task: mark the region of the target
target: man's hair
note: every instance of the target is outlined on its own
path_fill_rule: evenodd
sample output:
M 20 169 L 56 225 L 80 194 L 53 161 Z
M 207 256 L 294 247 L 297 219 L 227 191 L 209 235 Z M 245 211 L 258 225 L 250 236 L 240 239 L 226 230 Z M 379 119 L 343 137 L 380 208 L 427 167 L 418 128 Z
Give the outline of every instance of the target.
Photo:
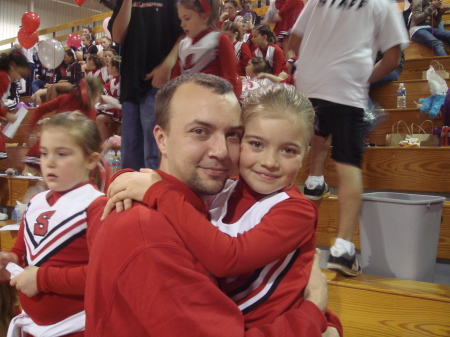
M 186 83 L 193 83 L 202 87 L 211 89 L 211 91 L 220 95 L 225 95 L 233 92 L 233 88 L 231 84 L 224 79 L 214 75 L 199 73 L 179 76 L 173 79 L 163 86 L 158 92 L 156 96 L 155 107 L 155 124 L 160 126 L 165 131 L 169 132 L 169 124 L 171 112 L 170 109 L 172 99 L 177 88 Z

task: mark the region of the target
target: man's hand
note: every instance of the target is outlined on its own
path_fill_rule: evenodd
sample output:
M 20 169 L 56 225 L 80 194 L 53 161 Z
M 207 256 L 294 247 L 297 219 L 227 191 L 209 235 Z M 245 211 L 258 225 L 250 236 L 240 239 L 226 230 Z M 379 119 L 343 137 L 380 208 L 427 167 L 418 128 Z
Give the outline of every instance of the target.
M 140 172 L 126 172 L 118 176 L 109 186 L 107 195 L 110 199 L 106 205 L 101 220 L 104 220 L 114 207 L 119 214 L 122 211 L 131 208 L 133 200 L 141 202 L 142 201 L 147 190 L 155 183 L 162 180 L 158 173 L 150 169 L 141 169 Z
M 322 272 L 319 265 L 321 253 L 320 249 L 316 248 L 316 252 L 314 256 L 314 260 L 309 280 L 304 292 L 304 299 L 313 302 L 324 313 L 326 309 L 328 304 L 328 297 L 327 278 Z
M 14 262 L 12 263 L 18 264 L 18 257 L 16 254 L 8 252 L 0 252 L 0 282 L 4 282 L 10 280 L 10 272 L 5 269 L 9 262 Z
M 37 274 L 39 267 L 33 266 L 28 266 L 19 274 L 11 280 L 10 285 L 16 287 L 16 289 L 20 291 L 27 296 L 30 297 L 34 296 L 39 293 L 37 285 Z

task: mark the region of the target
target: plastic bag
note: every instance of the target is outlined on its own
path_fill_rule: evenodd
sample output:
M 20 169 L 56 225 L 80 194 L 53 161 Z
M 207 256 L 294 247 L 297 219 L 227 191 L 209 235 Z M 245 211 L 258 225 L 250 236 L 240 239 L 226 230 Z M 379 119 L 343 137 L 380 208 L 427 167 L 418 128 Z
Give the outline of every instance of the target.
M 437 74 L 433 66 L 430 66 L 430 67 L 427 72 L 427 78 L 430 89 L 432 95 L 442 94 L 446 94 L 448 90 L 448 87 L 445 80 Z
M 14 220 L 19 224 L 21 224 L 22 219 L 25 212 L 27 208 L 27 204 L 20 203 L 19 201 L 16 201 L 17 204 L 14 209 L 12 217 L 12 220 Z

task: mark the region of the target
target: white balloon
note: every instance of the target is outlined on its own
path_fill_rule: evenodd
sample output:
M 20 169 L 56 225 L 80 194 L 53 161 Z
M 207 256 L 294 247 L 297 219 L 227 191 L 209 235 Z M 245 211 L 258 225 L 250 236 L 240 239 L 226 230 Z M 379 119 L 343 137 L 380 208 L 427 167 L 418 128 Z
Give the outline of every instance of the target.
M 39 48 L 38 55 L 39 59 L 44 66 L 49 69 L 54 69 L 60 65 L 64 58 L 64 49 L 60 41 L 53 39 L 46 39 L 39 44 Z

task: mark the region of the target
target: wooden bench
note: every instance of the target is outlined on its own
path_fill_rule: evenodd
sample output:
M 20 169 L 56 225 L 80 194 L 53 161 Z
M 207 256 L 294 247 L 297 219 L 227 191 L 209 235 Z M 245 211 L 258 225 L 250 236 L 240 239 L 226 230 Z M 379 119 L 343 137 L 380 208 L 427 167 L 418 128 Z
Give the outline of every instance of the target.
M 344 336 L 349 337 L 385 337 L 389 336 L 402 337 L 450 336 L 450 286 L 413 281 L 409 281 L 363 274 L 354 278 L 348 278 L 328 270 L 323 270 L 328 279 L 329 307 L 341 320 L 344 330 Z
M 372 100 L 376 102 L 386 109 L 396 109 L 397 100 L 397 90 L 399 86 L 400 81 L 395 81 L 386 84 L 382 86 L 370 91 L 369 94 Z M 417 107 L 414 101 L 418 102 L 419 98 L 426 98 L 431 96 L 430 88 L 427 80 L 417 79 L 419 80 L 412 80 L 402 81 L 405 85 L 406 90 L 407 94 L 406 99 L 406 108 L 411 109 Z M 450 79 L 446 80 L 448 86 L 450 86 Z
M 434 126 L 443 126 L 443 119 L 439 118 L 431 119 L 428 114 L 422 112 L 417 108 L 413 109 L 386 109 L 385 112 L 386 114 L 383 118 L 382 122 L 378 125 L 376 129 L 366 135 L 366 143 L 374 144 L 380 146 L 386 146 L 386 135 L 392 133 L 392 126 L 401 120 L 403 120 L 407 125 L 410 129 L 411 124 L 414 123 L 420 125 L 427 120 L 431 120 Z M 429 133 L 431 132 L 431 123 L 427 123 L 423 125 L 424 130 Z M 400 132 L 404 129 L 399 128 Z M 418 131 L 416 128 L 415 130 L 417 133 Z M 396 127 L 395 130 L 396 133 Z
M 427 57 L 412 59 L 407 60 L 404 65 L 404 67 L 399 79 L 399 82 L 410 80 L 415 80 L 422 79 L 422 72 L 428 70 L 431 63 L 435 60 L 442 64 L 444 68 L 448 71 L 450 70 L 450 56 L 438 56 L 440 57 L 434 56 L 436 57 Z
M 338 199 L 336 195 L 331 195 L 331 196 L 314 202 L 319 210 L 319 221 L 317 227 L 317 245 L 322 246 L 333 246 L 338 228 Z M 438 247 L 437 258 L 450 260 L 450 201 L 446 201 L 443 206 Z M 360 249 L 360 235 L 359 228 L 356 228 L 353 239 L 356 249 Z
M 370 147 L 366 149 L 362 171 L 363 176 L 364 189 L 408 191 L 420 191 L 444 193 L 450 193 L 450 147 L 427 147 L 411 148 L 389 147 Z M 338 179 L 334 162 L 330 157 L 330 152 L 325 164 L 324 176 L 328 185 L 334 187 L 338 185 Z M 303 185 L 307 178 L 309 173 L 309 153 L 305 158 L 303 166 L 297 175 L 294 182 L 299 185 Z

